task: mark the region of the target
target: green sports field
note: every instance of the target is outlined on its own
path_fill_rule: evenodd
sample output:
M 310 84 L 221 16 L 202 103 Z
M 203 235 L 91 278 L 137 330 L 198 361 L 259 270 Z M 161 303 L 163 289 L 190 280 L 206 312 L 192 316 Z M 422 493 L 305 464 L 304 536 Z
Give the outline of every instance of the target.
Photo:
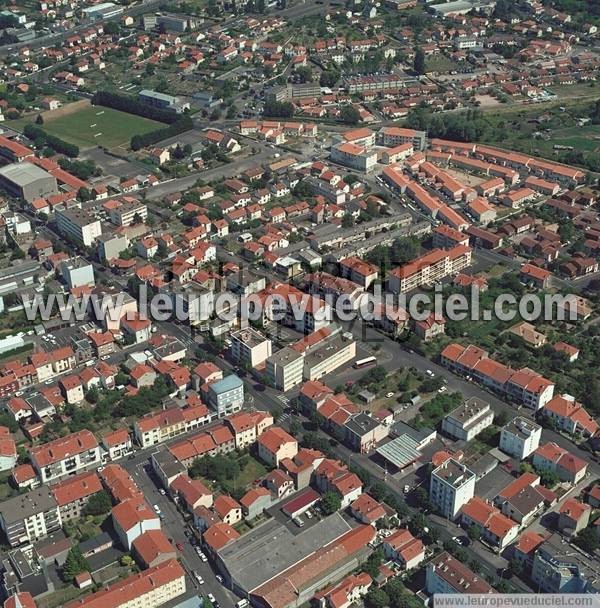
M 49 133 L 78 146 L 83 149 L 95 146 L 102 146 L 108 148 L 114 148 L 118 147 L 127 148 L 130 140 L 133 135 L 146 133 L 165 126 L 159 122 L 100 106 L 90 106 L 75 111 L 54 117 L 50 113 L 46 114 L 43 129 Z

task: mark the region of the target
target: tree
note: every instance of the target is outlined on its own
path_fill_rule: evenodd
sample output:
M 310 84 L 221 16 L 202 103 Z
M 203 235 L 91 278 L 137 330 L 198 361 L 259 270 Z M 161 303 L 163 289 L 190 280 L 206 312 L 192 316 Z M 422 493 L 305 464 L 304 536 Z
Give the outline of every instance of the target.
M 371 554 L 367 560 L 363 565 L 362 570 L 370 575 L 374 579 L 378 576 L 380 567 L 383 562 L 385 555 L 384 557 L 383 549 L 379 548 Z
M 364 598 L 364 603 L 367 608 L 385 608 L 389 603 L 389 598 L 387 594 L 383 590 L 378 588 L 373 584 Z
M 342 227 L 345 228 L 349 228 L 353 226 L 354 224 L 354 219 L 352 215 L 353 214 L 348 213 L 343 216 L 342 221 Z
M 70 549 L 64 564 L 63 567 L 63 579 L 67 582 L 71 582 L 75 576 L 90 569 L 87 561 L 82 554 L 79 545 L 76 545 Z
M 429 499 L 429 495 L 427 491 L 424 487 L 420 486 L 415 490 L 414 494 L 417 505 L 422 509 L 430 509 L 431 505 Z
M 475 524 L 469 527 L 467 531 L 467 534 L 470 540 L 473 541 L 479 540 L 481 536 L 482 531 L 480 526 Z
M 83 511 L 85 515 L 89 515 L 96 516 L 108 513 L 112 507 L 112 502 L 109 494 L 104 490 L 103 490 L 91 496 L 84 508 Z
M 40 125 L 44 124 L 44 120 L 41 114 L 38 114 L 35 121 L 36 123 L 36 124 Z
M 574 543 L 589 554 L 593 554 L 600 546 L 600 542 L 598 538 L 597 532 L 591 528 L 585 528 L 578 533 L 574 539 Z
M 115 35 L 119 34 L 119 24 L 116 22 L 110 22 L 110 21 L 104 24 L 104 32 L 109 35 Z
M 78 200 L 83 201 L 81 202 L 89 201 L 91 198 L 91 194 L 88 188 L 82 186 L 78 191 L 77 196 Z
M 328 515 L 338 511 L 341 507 L 341 499 L 340 495 L 336 492 L 332 491 L 327 491 L 323 496 L 321 503 L 321 507 L 325 515 Z
M 340 116 L 340 120 L 345 123 L 354 125 L 360 122 L 360 114 L 357 108 L 352 105 L 346 105 L 341 109 Z
M 281 406 L 280 405 L 276 405 L 271 411 L 271 413 L 273 417 L 274 422 L 276 422 L 280 419 L 283 414 L 283 410 Z
M 120 561 L 121 565 L 127 567 L 131 567 L 134 563 L 134 561 L 130 554 L 125 554 L 121 557 Z
M 419 75 L 422 75 L 426 73 L 425 56 L 424 52 L 419 46 L 415 52 L 414 60 L 413 65 L 414 72 Z

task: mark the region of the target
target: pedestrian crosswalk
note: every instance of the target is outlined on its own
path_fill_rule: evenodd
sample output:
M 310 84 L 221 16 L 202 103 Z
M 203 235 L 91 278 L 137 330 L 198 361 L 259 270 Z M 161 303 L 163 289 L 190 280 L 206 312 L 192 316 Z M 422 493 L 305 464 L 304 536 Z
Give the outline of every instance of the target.
M 278 394 L 280 395 L 276 395 L 276 399 L 278 400 L 285 405 L 288 405 L 290 401 L 289 398 L 282 394 Z

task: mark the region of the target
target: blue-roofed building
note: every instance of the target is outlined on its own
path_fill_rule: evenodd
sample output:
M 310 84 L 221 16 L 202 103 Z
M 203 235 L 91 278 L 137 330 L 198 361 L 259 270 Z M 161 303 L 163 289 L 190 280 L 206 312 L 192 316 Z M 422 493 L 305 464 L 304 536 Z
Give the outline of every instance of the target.
M 244 385 L 242 380 L 237 376 L 233 374 L 213 383 L 208 386 L 207 393 L 207 398 L 209 406 L 216 411 L 219 418 L 226 416 L 241 410 L 244 402 Z

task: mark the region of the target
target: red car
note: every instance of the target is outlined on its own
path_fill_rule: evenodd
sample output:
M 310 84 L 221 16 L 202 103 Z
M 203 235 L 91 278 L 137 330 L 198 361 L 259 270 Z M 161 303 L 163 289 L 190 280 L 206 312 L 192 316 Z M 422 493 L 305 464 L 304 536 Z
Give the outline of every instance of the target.
M 183 551 L 183 545 L 180 543 L 176 543 L 176 547 L 179 551 Z

